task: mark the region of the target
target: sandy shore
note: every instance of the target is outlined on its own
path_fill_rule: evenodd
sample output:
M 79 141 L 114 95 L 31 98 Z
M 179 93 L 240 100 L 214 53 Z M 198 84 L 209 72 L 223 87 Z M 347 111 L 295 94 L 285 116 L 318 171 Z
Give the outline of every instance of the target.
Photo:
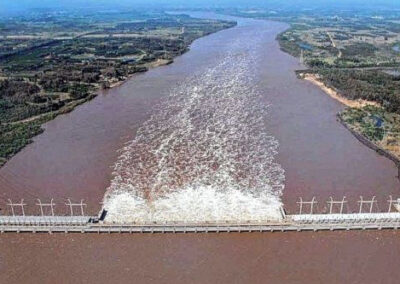
M 325 85 L 320 79 L 318 75 L 312 74 L 303 74 L 303 79 L 308 81 L 319 87 L 326 93 L 331 97 L 336 100 L 349 107 L 356 108 L 360 108 L 371 105 L 374 106 L 380 106 L 378 103 L 370 101 L 360 99 L 356 100 L 353 100 L 346 98 L 337 91 Z
M 331 97 L 340 102 L 348 107 L 355 108 L 361 108 L 367 106 L 374 106 L 381 107 L 378 103 L 370 101 L 364 100 L 351 100 L 346 98 L 334 89 L 327 86 L 322 82 L 318 75 L 312 74 L 303 74 L 302 77 L 303 79 L 308 81 L 319 87 L 326 93 Z M 346 127 L 363 143 L 367 146 L 388 158 L 398 164 L 400 153 L 398 146 L 394 146 L 388 145 L 387 141 L 387 137 L 383 141 L 376 143 L 370 141 L 366 138 L 360 138 L 364 137 L 361 133 L 359 129 L 353 126 Z M 342 124 L 346 126 L 347 124 L 342 119 Z

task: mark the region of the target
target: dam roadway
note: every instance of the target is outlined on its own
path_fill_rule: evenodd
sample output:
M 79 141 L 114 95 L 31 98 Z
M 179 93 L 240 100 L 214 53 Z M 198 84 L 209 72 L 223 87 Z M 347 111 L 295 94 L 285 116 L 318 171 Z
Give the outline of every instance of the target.
M 245 232 L 271 232 L 302 231 L 367 230 L 373 230 L 392 229 L 397 230 L 400 226 L 400 213 L 396 212 L 390 212 L 386 213 L 327 214 L 316 214 L 286 215 L 281 221 L 266 221 L 242 223 L 229 222 L 199 223 L 174 222 L 163 224 L 115 224 L 99 221 L 97 216 L 0 216 L 0 232 L 3 233 L 214 233 Z

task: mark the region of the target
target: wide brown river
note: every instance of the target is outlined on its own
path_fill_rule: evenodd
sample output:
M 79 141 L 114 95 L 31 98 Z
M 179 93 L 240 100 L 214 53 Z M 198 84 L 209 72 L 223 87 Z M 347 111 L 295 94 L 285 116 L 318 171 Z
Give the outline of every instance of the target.
M 133 77 L 121 86 L 99 94 L 94 100 L 46 124 L 44 133 L 0 169 L 0 186 L 2 209 L 7 198 L 22 199 L 33 205 L 36 198 L 55 198 L 57 213 L 66 213 L 65 198 L 86 199 L 89 213 L 96 214 L 107 190 L 106 206 L 115 222 L 128 217 L 135 221 L 174 220 L 239 219 L 257 215 L 257 219 L 273 217 L 281 201 L 288 212 L 295 212 L 297 198 L 318 197 L 317 210 L 326 211 L 326 200 L 330 195 L 337 199 L 345 195 L 349 201 L 348 211 L 358 211 L 356 200 L 360 195 L 369 198 L 375 195 L 380 202 L 374 210 L 385 210 L 388 195 L 399 196 L 398 170 L 394 164 L 363 145 L 336 121 L 336 113 L 344 107 L 313 85 L 296 78 L 294 70 L 302 68 L 297 59 L 281 52 L 275 36 L 289 27 L 283 23 L 225 17 L 210 14 L 195 14 L 202 17 L 219 17 L 238 20 L 238 26 L 200 39 L 193 43 L 189 52 L 176 59 L 174 63 Z M 337 232 L 331 233 L 317 233 L 131 236 L 123 235 L 96 236 L 92 235 L 6 235 L 0 237 L 0 274 L 6 283 L 29 281 L 38 282 L 70 282 L 78 276 L 83 280 L 118 282 L 201 283 L 243 282 L 336 283 L 348 282 L 397 283 L 400 246 L 396 232 Z M 148 203 L 152 203 L 152 219 L 147 218 Z

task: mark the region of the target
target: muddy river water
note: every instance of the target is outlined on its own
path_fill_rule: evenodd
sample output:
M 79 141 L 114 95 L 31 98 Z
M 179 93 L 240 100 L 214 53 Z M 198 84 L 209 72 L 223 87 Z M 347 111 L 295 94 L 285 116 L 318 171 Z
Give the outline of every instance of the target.
M 135 203 L 140 198 L 155 200 L 162 195 L 179 207 L 179 213 L 189 214 L 190 210 L 181 201 L 181 192 L 235 187 L 239 193 L 247 191 L 264 202 L 238 196 L 238 200 L 255 210 L 243 210 L 242 215 L 263 211 L 266 215 L 275 213 L 262 207 L 266 204 L 273 206 L 282 201 L 288 212 L 295 212 L 298 197 L 310 198 L 315 195 L 318 200 L 318 211 L 326 209 L 325 200 L 330 196 L 341 199 L 344 194 L 350 200 L 347 210 L 357 211 L 356 199 L 361 195 L 367 197 L 378 196 L 380 210 L 384 210 L 388 195 L 399 196 L 400 185 L 396 165 L 364 146 L 336 121 L 336 114 L 344 107 L 310 83 L 297 79 L 294 70 L 302 68 L 297 59 L 281 52 L 275 37 L 289 27 L 286 23 L 233 18 L 202 13 L 194 16 L 235 19 L 239 26 L 196 40 L 189 51 L 173 63 L 133 77 L 121 86 L 101 93 L 94 100 L 46 124 L 46 131 L 0 169 L 0 200 L 23 198 L 32 204 L 36 198 L 54 198 L 59 203 L 58 212 L 64 213 L 63 198 L 86 199 L 90 213 L 96 214 L 107 189 L 111 200 L 119 194 L 130 194 Z M 305 279 L 307 283 L 359 281 L 375 278 L 378 282 L 385 256 L 390 260 L 388 280 L 394 280 L 400 275 L 394 264 L 400 262 L 398 234 L 392 232 L 341 233 L 268 234 L 247 234 L 187 236 L 87 236 L 9 235 L 0 238 L 0 273 L 8 276 L 11 283 L 36 275 L 35 281 L 46 275 L 53 280 L 62 276 L 67 283 L 74 271 L 88 280 L 127 280 L 131 277 L 140 283 L 154 279 L 161 283 L 209 283 L 213 280 L 220 282 L 258 282 L 286 280 L 294 283 Z M 212 205 L 220 208 L 218 218 L 231 218 L 236 202 L 231 193 L 220 189 L 210 197 L 218 199 Z M 186 201 L 198 200 L 198 210 L 210 210 L 205 196 L 185 194 Z M 160 216 L 178 216 L 167 206 L 160 204 Z M 62 268 L 55 267 L 55 258 L 62 263 Z M 115 218 L 123 217 L 126 212 L 116 212 Z M 157 182 L 149 186 L 146 176 Z M 229 165 L 217 156 L 228 157 Z M 177 157 L 172 161 L 167 159 L 172 153 Z M 157 127 L 167 130 L 159 135 Z M 142 208 L 138 218 L 148 209 Z M 194 144 L 183 142 L 192 139 Z M 223 201 L 229 196 L 230 203 Z

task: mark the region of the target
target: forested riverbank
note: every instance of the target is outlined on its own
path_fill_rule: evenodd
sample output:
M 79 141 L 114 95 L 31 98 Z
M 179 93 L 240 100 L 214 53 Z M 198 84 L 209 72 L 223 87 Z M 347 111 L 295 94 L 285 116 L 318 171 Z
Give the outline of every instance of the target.
M 400 16 L 398 12 L 362 10 L 353 15 L 343 11 L 332 12 L 328 10 L 320 13 L 311 10 L 297 12 L 277 13 L 236 11 L 231 13 L 247 17 L 277 20 L 287 22 L 292 26 L 277 36 L 281 49 L 293 56 L 298 57 L 307 69 L 298 71 L 298 77 L 308 79 L 320 87 L 332 97 L 348 107 L 339 114 L 340 120 L 356 133 L 363 136 L 376 146 L 400 159 L 400 71 L 398 67 L 400 63 L 400 55 L 397 48 L 400 42 L 400 26 L 399 22 Z
M 42 13 L 24 17 L 0 19 L 0 166 L 25 146 L 32 142 L 32 138 L 43 131 L 42 124 L 61 114 L 71 111 L 77 106 L 95 97 L 99 89 L 106 89 L 117 85 L 136 73 L 146 71 L 150 68 L 171 63 L 175 57 L 187 51 L 190 45 L 195 39 L 220 30 L 234 26 L 234 22 L 190 18 L 183 15 L 170 15 L 159 12 L 142 12 L 133 11 L 121 13 L 109 12 L 100 17 L 96 14 L 86 15 L 74 11 L 70 16 Z

